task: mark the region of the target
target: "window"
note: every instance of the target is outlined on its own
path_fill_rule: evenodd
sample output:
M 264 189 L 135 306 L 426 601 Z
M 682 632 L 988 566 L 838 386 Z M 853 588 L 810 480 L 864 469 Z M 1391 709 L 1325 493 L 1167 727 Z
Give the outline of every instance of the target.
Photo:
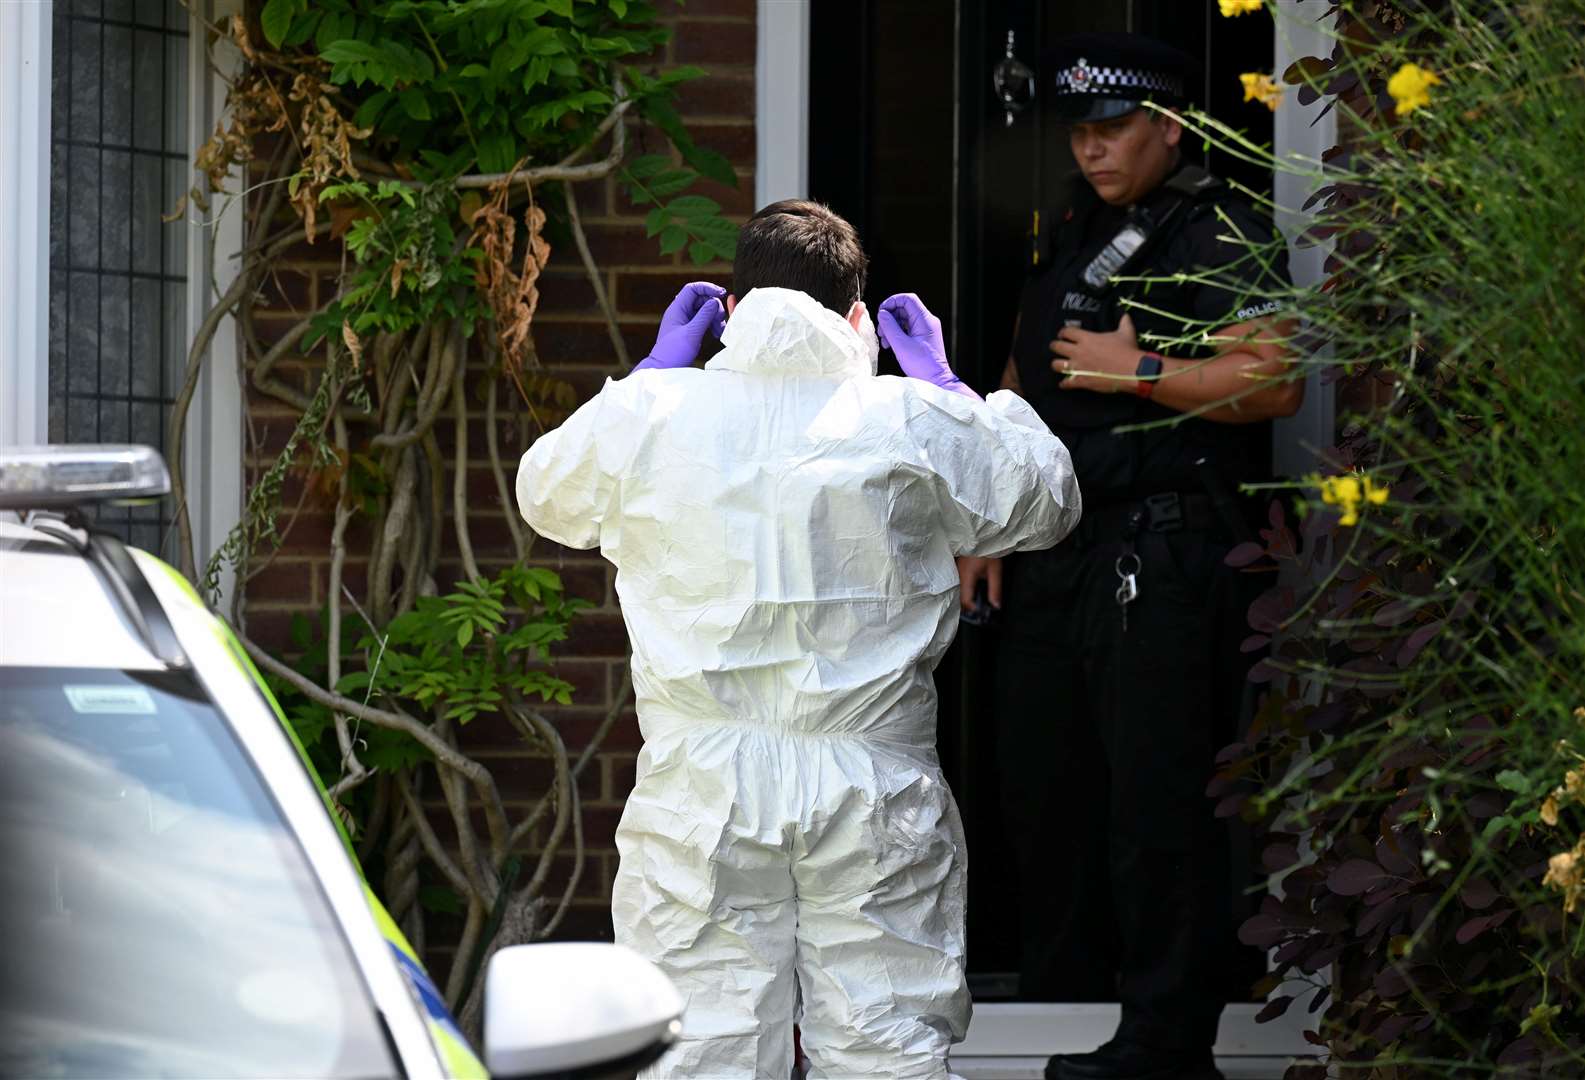
M 50 140 L 48 435 L 51 442 L 142 443 L 166 450 L 170 409 L 186 365 L 188 259 L 187 226 L 161 221 L 188 186 L 188 12 L 175 0 L 60 0 L 54 5 Z M 134 545 L 171 558 L 173 506 L 166 504 L 98 510 L 99 523 Z
M 187 672 L 0 667 L 0 942 L 9 969 L 0 990 L 0 1076 L 331 1077 L 390 1076 L 394 1070 L 381 1025 L 339 925 L 296 839 L 227 724 Z

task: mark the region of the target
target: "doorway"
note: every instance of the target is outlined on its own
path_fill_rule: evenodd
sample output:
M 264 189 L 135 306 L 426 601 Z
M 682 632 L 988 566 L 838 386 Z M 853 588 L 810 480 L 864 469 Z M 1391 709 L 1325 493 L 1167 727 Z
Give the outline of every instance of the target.
M 1077 31 L 1128 30 L 1160 37 L 1201 58 L 1204 74 L 1194 103 L 1264 144 L 1274 137 L 1272 114 L 1242 101 L 1239 73 L 1274 70 L 1276 48 L 1269 19 L 1220 19 L 1214 0 L 1130 0 L 1084 5 L 1051 0 L 814 0 L 810 7 L 809 194 L 854 222 L 872 259 L 866 301 L 872 309 L 894 291 L 915 291 L 944 323 L 955 368 L 981 393 L 996 388 L 1006 359 L 1024 270 L 1025 237 L 1032 213 L 1073 165 L 1064 131 L 1048 116 L 1042 99 L 1053 75 L 1041 60 L 1054 39 Z M 944 767 L 961 807 L 972 855 L 969 909 L 970 978 L 977 1010 L 971 1053 L 1041 1054 L 1090 1048 L 1111 1035 L 1117 1006 L 1019 1002 L 1015 904 L 1040 901 L 1021 891 L 1001 820 L 989 689 L 995 662 L 995 633 L 966 627 L 936 674 L 941 700 L 939 743 Z M 1294 1028 L 1254 1027 L 1255 1001 L 1228 1010 L 1218 1053 L 1277 1054 L 1303 1050 Z M 1027 107 L 1009 116 L 992 87 L 992 73 L 1010 44 L 1014 55 L 1035 72 L 1037 92 Z M 1273 189 L 1270 172 L 1195 145 L 1188 155 L 1219 175 L 1261 192 Z M 1256 859 L 1246 844 L 1239 885 L 1258 882 Z M 1231 961 L 1259 976 L 1260 956 Z

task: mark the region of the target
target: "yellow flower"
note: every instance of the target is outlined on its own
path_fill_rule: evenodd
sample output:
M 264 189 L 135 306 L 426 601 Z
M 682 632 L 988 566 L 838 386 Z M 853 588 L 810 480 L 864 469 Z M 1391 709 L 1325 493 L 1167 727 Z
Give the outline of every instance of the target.
M 1341 514 L 1339 523 L 1344 526 L 1355 526 L 1360 519 L 1359 509 L 1366 504 L 1382 505 L 1386 500 L 1389 492 L 1388 486 L 1378 484 L 1369 477 L 1355 474 L 1345 474 L 1324 478 L 1313 475 L 1308 482 L 1318 488 L 1322 503 L 1339 507 Z
M 1387 90 L 1396 102 L 1396 115 L 1402 116 L 1416 109 L 1430 104 L 1430 89 L 1442 82 L 1441 78 L 1432 72 L 1412 63 L 1406 63 L 1388 80 Z
M 1239 77 L 1243 85 L 1245 102 L 1258 101 L 1268 106 L 1274 112 L 1281 99 L 1282 89 L 1271 76 L 1263 73 L 1243 73 Z
M 1219 0 L 1220 13 L 1225 17 L 1236 16 L 1257 11 L 1263 7 L 1263 0 Z

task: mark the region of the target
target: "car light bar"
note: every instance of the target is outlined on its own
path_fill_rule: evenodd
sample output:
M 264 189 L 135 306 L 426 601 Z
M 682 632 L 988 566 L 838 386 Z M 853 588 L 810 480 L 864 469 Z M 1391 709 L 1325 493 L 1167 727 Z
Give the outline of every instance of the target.
M 170 493 L 170 478 L 160 454 L 150 447 L 133 445 L 49 445 L 0 448 L 0 510 L 22 510 L 73 507 L 102 502 L 127 503 L 156 499 Z

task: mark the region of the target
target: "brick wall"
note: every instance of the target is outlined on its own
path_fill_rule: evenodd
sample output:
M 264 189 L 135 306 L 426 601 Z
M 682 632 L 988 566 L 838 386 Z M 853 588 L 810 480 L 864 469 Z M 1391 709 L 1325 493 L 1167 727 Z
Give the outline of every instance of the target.
M 754 110 L 755 0 L 691 0 L 661 5 L 674 32 L 664 61 L 705 67 L 709 75 L 681 88 L 680 109 L 697 141 L 726 155 L 737 169 L 737 190 L 706 181 L 692 189 L 715 199 L 739 221 L 751 211 L 755 146 Z M 695 267 L 682 256 L 661 256 L 642 228 L 643 211 L 631 206 L 612 180 L 583 184 L 576 192 L 589 241 L 634 361 L 648 353 L 661 312 L 683 282 L 702 278 L 728 283 L 729 264 Z M 556 670 L 576 686 L 573 707 L 548 709 L 572 751 L 580 750 L 612 704 L 626 658 L 626 634 L 613 596 L 611 567 L 595 552 L 569 551 L 541 539 L 534 544 L 532 562 L 561 572 L 570 592 L 596 605 L 575 620 L 570 640 L 557 650 Z M 610 938 L 608 899 L 616 861 L 613 833 L 633 778 L 639 735 L 630 706 L 581 780 L 588 857 L 576 902 L 556 936 L 564 938 Z M 570 381 L 585 398 L 616 370 L 610 342 L 586 275 L 570 243 L 557 250 L 540 282 L 541 298 L 534 329 L 539 355 L 549 373 Z M 280 553 L 246 588 L 245 620 L 250 636 L 276 651 L 289 651 L 288 626 L 293 612 L 318 612 L 327 597 L 332 506 L 310 491 Z M 298 259 L 263 291 L 253 320 L 265 345 L 329 297 L 339 265 L 340 245 L 323 242 L 300 250 Z M 489 574 L 514 558 L 502 506 L 490 475 L 480 405 L 470 398 L 470 531 L 481 570 Z M 514 812 L 521 813 L 545 790 L 550 762 L 528 755 L 505 723 L 482 716 L 465 730 L 466 745 L 491 765 Z M 279 452 L 291 430 L 295 415 L 256 393 L 250 399 L 248 420 L 262 441 L 250 467 L 254 476 Z M 527 417 L 515 414 L 516 391 L 503 384 L 498 397 L 507 416 L 500 424 L 501 453 L 512 462 L 536 432 Z M 443 590 L 461 574 L 449 529 L 440 583 Z M 656 134 L 636 127 L 631 132 L 634 153 L 664 149 Z M 308 386 L 309 365 L 285 362 L 277 371 L 288 382 Z M 350 558 L 345 573 L 349 586 L 361 596 L 365 567 Z M 349 552 L 367 550 L 367 525 L 349 531 Z M 300 477 L 290 479 L 285 495 L 289 510 L 304 493 Z M 451 424 L 439 424 L 441 441 L 449 455 Z M 565 864 L 551 888 L 556 895 L 565 881 Z M 476 357 L 470 386 L 483 376 Z

